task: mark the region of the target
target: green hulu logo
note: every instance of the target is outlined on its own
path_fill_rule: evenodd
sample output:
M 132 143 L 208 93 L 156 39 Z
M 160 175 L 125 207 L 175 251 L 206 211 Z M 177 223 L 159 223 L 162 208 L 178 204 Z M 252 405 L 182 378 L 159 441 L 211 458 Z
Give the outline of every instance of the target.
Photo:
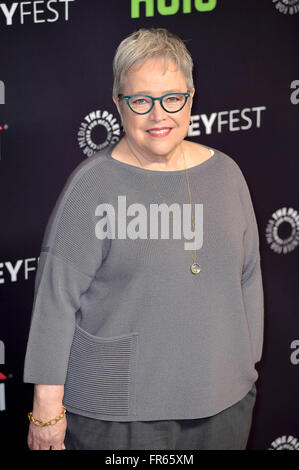
M 154 16 L 155 12 L 155 3 L 157 8 L 157 12 L 161 15 L 173 15 L 179 12 L 181 6 L 182 13 L 186 14 L 192 12 L 192 3 L 195 10 L 200 12 L 204 12 L 213 10 L 216 6 L 218 0 L 172 0 L 167 2 L 167 0 L 131 0 L 131 18 L 140 18 L 140 5 L 144 4 L 145 8 L 145 16 L 150 17 Z

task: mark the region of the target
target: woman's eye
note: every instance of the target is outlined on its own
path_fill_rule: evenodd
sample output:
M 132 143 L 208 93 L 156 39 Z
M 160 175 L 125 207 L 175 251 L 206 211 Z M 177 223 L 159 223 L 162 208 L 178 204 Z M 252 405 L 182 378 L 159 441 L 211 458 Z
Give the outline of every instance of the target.
M 133 102 L 133 104 L 141 105 L 146 103 L 149 102 L 145 99 L 141 99 L 141 98 L 139 99 L 135 99 Z
M 174 102 L 179 101 L 179 98 L 175 96 L 170 96 L 172 97 L 168 97 L 167 100 L 169 102 Z

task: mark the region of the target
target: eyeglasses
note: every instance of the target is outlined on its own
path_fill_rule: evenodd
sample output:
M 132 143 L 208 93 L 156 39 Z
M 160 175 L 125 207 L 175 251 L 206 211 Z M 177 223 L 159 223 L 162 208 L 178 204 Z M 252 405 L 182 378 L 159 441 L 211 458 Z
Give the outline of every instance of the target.
M 149 113 L 152 109 L 154 105 L 154 101 L 157 100 L 159 101 L 161 106 L 166 112 L 171 113 L 175 113 L 179 111 L 184 107 L 186 103 L 188 98 L 190 97 L 190 92 L 184 93 L 169 93 L 164 95 L 160 97 L 152 97 L 148 95 L 139 94 L 123 96 L 122 94 L 118 94 L 118 98 L 125 100 L 129 107 L 134 113 L 139 114 L 145 114 Z

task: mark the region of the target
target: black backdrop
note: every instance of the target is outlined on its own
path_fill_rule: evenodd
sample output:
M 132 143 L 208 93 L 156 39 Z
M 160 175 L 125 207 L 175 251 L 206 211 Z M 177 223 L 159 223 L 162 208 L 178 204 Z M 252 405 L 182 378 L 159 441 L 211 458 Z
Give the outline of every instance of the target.
M 1 141 L 0 182 L 1 225 L 0 238 L 0 410 L 0 443 L 13 440 L 15 448 L 25 447 L 28 422 L 26 413 L 32 409 L 32 385 L 22 383 L 23 365 L 31 314 L 35 273 L 43 234 L 51 210 L 69 174 L 81 161 L 119 137 L 119 119 L 112 98 L 112 60 L 116 47 L 125 36 L 141 27 L 165 27 L 185 40 L 194 60 L 196 90 L 188 139 L 223 150 L 238 163 L 250 188 L 259 228 L 265 302 L 265 330 L 263 356 L 259 365 L 258 393 L 248 449 L 299 449 L 299 366 L 298 265 L 299 220 L 298 207 L 298 140 L 299 58 L 298 44 L 299 0 L 204 1 L 198 0 L 111 0 L 107 1 L 77 0 L 14 2 L 0 1 L 0 137 Z

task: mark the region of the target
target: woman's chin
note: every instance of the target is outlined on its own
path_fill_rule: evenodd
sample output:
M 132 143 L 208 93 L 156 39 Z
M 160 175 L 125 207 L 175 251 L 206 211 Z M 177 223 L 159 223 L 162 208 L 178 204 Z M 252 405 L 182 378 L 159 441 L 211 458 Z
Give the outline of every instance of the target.
M 166 155 L 172 152 L 181 142 L 182 141 L 175 141 L 172 139 L 153 139 L 153 141 L 149 142 L 148 141 L 144 147 L 144 148 L 153 153 L 159 155 Z

